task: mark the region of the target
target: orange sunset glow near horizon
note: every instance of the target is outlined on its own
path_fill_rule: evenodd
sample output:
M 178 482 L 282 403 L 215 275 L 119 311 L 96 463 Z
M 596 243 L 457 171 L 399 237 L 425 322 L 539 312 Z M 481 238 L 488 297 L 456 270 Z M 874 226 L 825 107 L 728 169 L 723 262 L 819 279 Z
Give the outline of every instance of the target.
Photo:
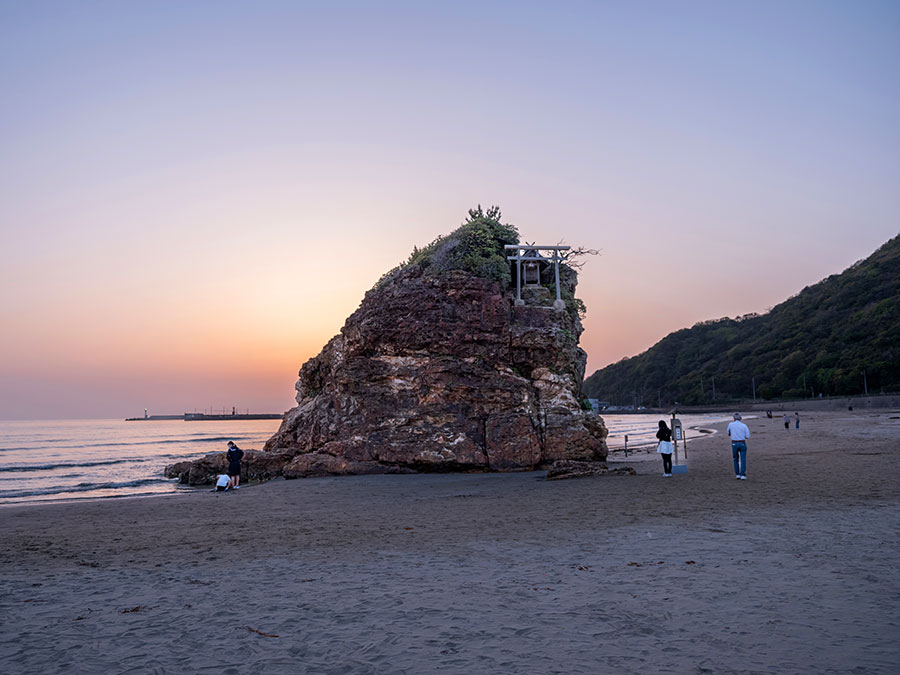
M 0 225 L 3 243 L 0 253 L 0 419 L 110 418 L 214 409 L 282 412 L 293 405 L 297 370 L 334 336 L 380 276 L 436 237 L 454 230 L 475 205 L 498 205 L 524 241 L 599 249 L 580 273 L 578 293 L 588 308 L 581 344 L 588 354 L 588 372 L 645 350 L 669 333 L 703 320 L 763 311 L 869 254 L 900 231 L 900 129 L 897 125 L 900 5 L 881 2 L 714 3 L 303 3 L 253 3 L 8 3 L 0 7 L 0 80 L 5 101 L 0 112 Z

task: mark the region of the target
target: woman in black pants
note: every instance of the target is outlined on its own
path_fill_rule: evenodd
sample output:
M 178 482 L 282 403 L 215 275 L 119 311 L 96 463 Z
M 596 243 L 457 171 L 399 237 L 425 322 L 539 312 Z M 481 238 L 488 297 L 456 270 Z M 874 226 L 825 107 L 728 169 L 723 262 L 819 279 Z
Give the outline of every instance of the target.
M 228 476 L 232 478 L 234 490 L 239 488 L 241 469 L 241 460 L 244 453 L 233 441 L 229 441 L 226 456 L 229 465 L 228 472 Z
M 657 451 L 662 456 L 664 468 L 664 477 L 672 476 L 672 458 L 673 446 L 671 442 L 671 431 L 664 420 L 660 420 L 658 430 L 656 436 L 659 440 Z

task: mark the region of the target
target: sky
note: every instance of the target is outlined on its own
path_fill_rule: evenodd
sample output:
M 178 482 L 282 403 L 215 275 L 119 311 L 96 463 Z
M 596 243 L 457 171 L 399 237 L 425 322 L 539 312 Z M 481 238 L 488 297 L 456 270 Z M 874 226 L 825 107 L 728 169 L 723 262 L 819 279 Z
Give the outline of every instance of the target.
M 644 351 L 670 332 L 704 320 L 763 311 L 869 254 L 900 231 L 900 3 L 875 1 L 443 2 L 143 2 L 0 1 L 0 419 L 108 418 L 213 409 L 280 412 L 292 407 L 298 368 L 336 334 L 380 275 L 406 258 L 411 250 L 455 229 L 474 205 L 497 205 L 526 241 L 598 248 L 581 273 L 578 294 L 589 308 L 580 345 L 588 352 L 588 372 Z

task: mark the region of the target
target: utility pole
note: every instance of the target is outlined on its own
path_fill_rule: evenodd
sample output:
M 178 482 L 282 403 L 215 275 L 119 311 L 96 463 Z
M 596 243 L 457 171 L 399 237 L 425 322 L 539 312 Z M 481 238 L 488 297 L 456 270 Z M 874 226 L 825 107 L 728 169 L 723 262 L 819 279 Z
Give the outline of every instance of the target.
M 753 377 L 752 380 L 752 394 L 754 402 L 756 402 L 756 398 L 755 381 L 755 377 Z
M 866 370 L 864 369 L 863 373 L 864 385 L 864 389 L 865 395 L 868 395 L 867 383 L 866 374 Z
M 714 402 L 716 400 L 716 396 L 715 385 L 714 377 L 711 378 L 712 388 L 712 398 Z

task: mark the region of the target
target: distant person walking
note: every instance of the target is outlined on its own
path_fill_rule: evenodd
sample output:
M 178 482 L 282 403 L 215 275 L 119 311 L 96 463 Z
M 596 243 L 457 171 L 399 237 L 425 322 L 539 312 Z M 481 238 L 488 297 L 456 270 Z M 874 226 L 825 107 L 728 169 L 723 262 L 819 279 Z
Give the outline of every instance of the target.
M 660 420 L 658 430 L 656 436 L 659 440 L 657 451 L 662 456 L 664 468 L 664 476 L 668 477 L 672 476 L 672 459 L 673 445 L 671 441 L 671 431 L 664 420 Z
M 234 490 L 239 488 L 241 469 L 241 460 L 244 453 L 233 441 L 229 441 L 226 456 L 229 464 L 228 471 L 228 475 L 232 478 Z
M 741 421 L 742 417 L 741 414 L 736 412 L 733 416 L 734 421 L 729 424 L 727 428 L 727 433 L 731 439 L 733 460 L 736 479 L 746 480 L 747 439 L 750 435 L 749 427 Z
M 800 417 L 798 412 L 795 412 L 795 429 L 799 430 L 800 422 Z
M 790 426 L 790 418 L 789 416 L 786 412 L 783 416 L 783 418 L 784 426 L 786 430 L 789 430 Z

